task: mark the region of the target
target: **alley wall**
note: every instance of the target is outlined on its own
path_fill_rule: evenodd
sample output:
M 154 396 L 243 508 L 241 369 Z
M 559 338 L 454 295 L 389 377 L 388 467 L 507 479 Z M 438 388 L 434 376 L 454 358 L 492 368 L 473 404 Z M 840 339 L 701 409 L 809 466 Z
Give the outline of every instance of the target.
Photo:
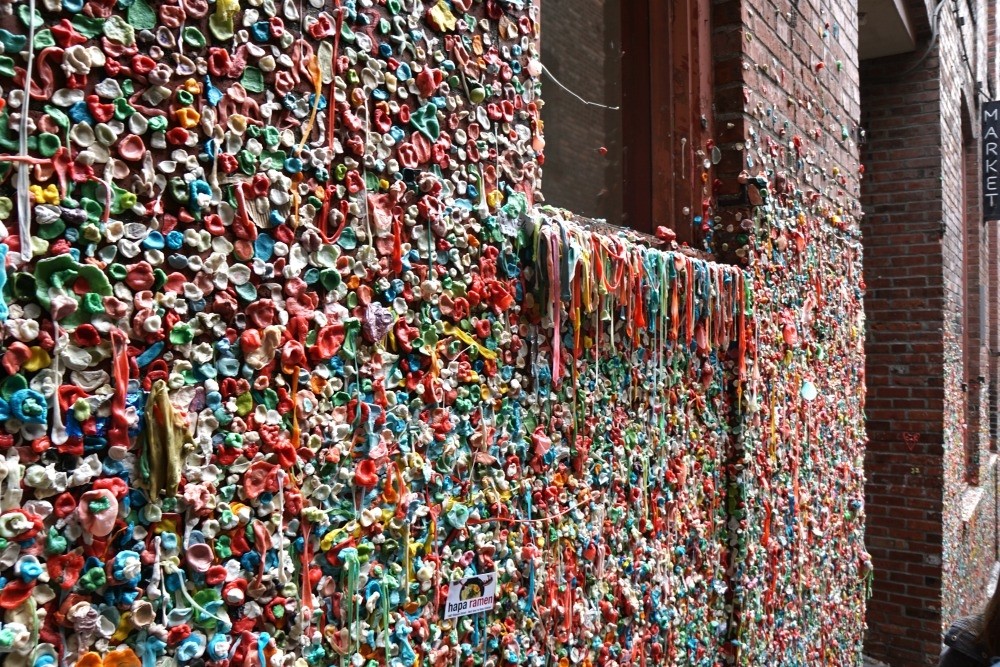
M 1 192 L 4 336 L 2 517 L 4 625 L 12 632 L 11 665 L 52 654 L 77 665 L 132 665 L 168 657 L 190 664 L 544 664 L 556 657 L 573 665 L 859 664 L 871 567 L 863 540 L 864 287 L 858 238 L 856 135 L 856 24 L 848 6 L 717 4 L 717 119 L 722 149 L 712 259 L 568 220 L 563 212 L 536 207 L 542 152 L 538 8 L 494 0 L 298 3 L 102 3 L 18 3 L 4 21 L 1 83 L 14 101 L 0 109 L 0 144 L 11 152 Z M 452 616 L 489 597 L 488 613 Z

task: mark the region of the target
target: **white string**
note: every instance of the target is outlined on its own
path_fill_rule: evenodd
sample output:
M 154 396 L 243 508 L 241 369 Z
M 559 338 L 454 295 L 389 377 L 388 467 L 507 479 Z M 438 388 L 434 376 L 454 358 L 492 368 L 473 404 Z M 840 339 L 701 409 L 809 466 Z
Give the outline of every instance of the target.
M 287 574 L 284 565 L 284 532 L 285 528 L 284 515 L 284 485 L 283 480 L 286 473 L 280 469 L 277 476 L 278 490 L 277 509 L 279 513 L 278 546 L 278 574 L 279 582 L 283 585 L 287 583 Z
M 19 126 L 19 154 L 22 158 L 28 155 L 27 141 L 31 85 L 33 68 L 36 9 L 35 0 L 29 0 L 29 31 L 27 49 L 27 59 L 24 77 L 23 95 L 21 100 Z M 30 236 L 30 200 L 28 187 L 29 179 L 28 162 L 21 161 L 18 166 L 18 211 L 20 250 L 23 261 L 27 262 L 32 259 L 32 250 Z
M 569 88 L 555 77 L 547 67 L 543 63 L 539 62 L 544 73 L 548 75 L 550 79 L 566 92 L 568 93 L 579 101 L 586 105 L 613 111 L 620 111 L 621 107 L 619 106 L 611 106 L 587 100 Z

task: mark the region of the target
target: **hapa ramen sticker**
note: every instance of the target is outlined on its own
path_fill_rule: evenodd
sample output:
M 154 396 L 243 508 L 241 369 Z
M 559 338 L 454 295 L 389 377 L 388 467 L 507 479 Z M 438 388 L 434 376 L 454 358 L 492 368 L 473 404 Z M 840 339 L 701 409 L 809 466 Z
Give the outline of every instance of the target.
M 488 611 L 493 608 L 495 602 L 496 586 L 496 573 L 491 573 L 465 578 L 451 583 L 449 587 L 445 613 L 445 620 Z

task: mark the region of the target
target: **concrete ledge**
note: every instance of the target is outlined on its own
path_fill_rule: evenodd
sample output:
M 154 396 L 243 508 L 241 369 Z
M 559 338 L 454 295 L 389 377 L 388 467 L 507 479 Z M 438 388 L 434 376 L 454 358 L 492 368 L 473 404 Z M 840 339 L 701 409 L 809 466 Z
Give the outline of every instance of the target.
M 985 492 L 981 486 L 966 486 L 962 493 L 962 509 L 961 516 L 963 524 L 968 524 L 976 514 L 983 499 Z
M 966 485 L 962 492 L 962 511 L 961 516 L 963 524 L 968 524 L 977 513 L 981 504 L 985 494 L 985 490 L 982 485 L 976 486 Z M 998 454 L 991 453 L 985 465 L 986 479 L 991 478 L 998 462 Z

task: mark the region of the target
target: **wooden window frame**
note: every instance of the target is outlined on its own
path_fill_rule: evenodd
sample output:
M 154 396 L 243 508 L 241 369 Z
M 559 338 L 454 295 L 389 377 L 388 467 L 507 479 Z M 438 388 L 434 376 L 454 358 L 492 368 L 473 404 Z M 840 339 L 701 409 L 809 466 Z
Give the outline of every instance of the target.
M 661 225 L 674 230 L 679 241 L 698 246 L 703 232 L 694 217 L 707 215 L 713 179 L 712 170 L 707 171 L 707 181 L 702 178 L 707 143 L 713 135 L 712 102 L 711 0 L 621 0 L 623 57 L 622 63 L 624 202 L 625 225 L 641 232 L 652 233 Z

